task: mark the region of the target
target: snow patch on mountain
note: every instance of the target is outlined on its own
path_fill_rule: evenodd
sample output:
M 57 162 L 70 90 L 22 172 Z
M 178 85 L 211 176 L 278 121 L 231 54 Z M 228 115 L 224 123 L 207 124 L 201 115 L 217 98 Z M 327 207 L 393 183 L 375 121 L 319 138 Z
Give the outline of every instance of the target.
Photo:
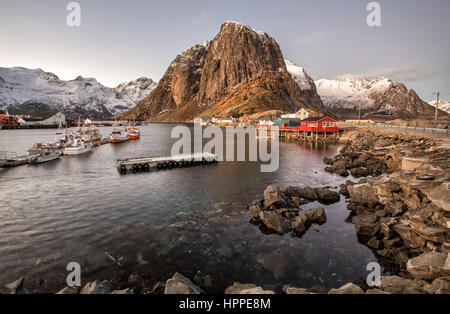
M 297 65 L 293 62 L 287 59 L 285 59 L 285 63 L 288 71 L 291 75 L 294 80 L 299 86 L 301 90 L 310 90 L 314 89 L 314 81 L 306 72 L 303 67 L 301 67 Z
M 370 107 L 374 105 L 374 102 L 370 95 L 375 92 L 381 92 L 393 86 L 394 83 L 389 78 L 378 78 L 371 81 L 363 78 L 359 79 L 346 78 L 341 80 L 333 80 L 323 79 L 315 81 L 318 92 L 325 106 L 332 108 L 341 108 L 348 109 L 360 106 L 363 107 Z
M 74 80 L 65 81 L 58 78 L 55 74 L 38 69 L 29 69 L 21 67 L 5 68 L 0 68 L 0 108 L 31 112 L 40 110 L 53 111 L 60 111 L 70 116 L 91 114 L 108 115 L 118 114 L 133 107 L 156 87 L 156 83 L 147 78 L 140 78 L 131 82 L 121 84 L 113 89 L 100 84 L 95 78 L 84 78 L 79 76 Z
M 438 108 L 450 114 L 450 102 L 442 100 L 440 100 L 439 103 Z M 428 103 L 434 108 L 436 107 L 436 100 L 432 101 Z

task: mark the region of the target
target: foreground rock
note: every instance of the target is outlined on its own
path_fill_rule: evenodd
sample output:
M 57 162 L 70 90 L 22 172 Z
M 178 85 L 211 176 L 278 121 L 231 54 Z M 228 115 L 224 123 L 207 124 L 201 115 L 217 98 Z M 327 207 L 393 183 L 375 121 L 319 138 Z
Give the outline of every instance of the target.
M 110 282 L 105 280 L 103 281 L 96 280 L 88 283 L 81 289 L 80 294 L 108 294 L 112 292 L 112 288 Z
M 25 278 L 21 277 L 15 281 L 5 285 L 4 287 L 7 294 L 16 294 L 20 288 L 21 288 Z
M 429 252 L 431 253 L 426 253 L 414 258 L 409 260 L 406 266 L 408 271 L 414 278 L 426 280 L 433 280 L 439 277 L 450 276 L 450 258 L 449 254 L 440 253 L 434 252 Z
M 173 277 L 168 280 L 167 280 L 164 292 L 164 294 L 200 294 L 204 293 L 204 291 L 195 285 L 187 278 L 179 273 L 175 273 Z
M 262 288 L 253 284 L 243 284 L 236 282 L 231 286 L 230 286 L 225 290 L 225 294 L 243 294 L 241 295 L 248 294 L 275 294 L 273 291 L 269 290 L 265 290 Z
M 327 216 L 323 207 L 303 211 L 301 206 L 312 201 L 318 201 L 328 205 L 340 201 L 340 194 L 325 187 L 320 188 L 288 186 L 281 189 L 274 185 L 269 185 L 264 192 L 264 200 L 259 200 L 255 201 L 248 207 L 250 214 L 250 223 L 259 224 L 266 230 L 282 235 L 294 231 L 294 234 L 301 236 L 307 231 L 311 224 L 324 224 L 327 220 Z
M 332 289 L 327 293 L 330 294 L 364 294 L 364 291 L 358 286 L 352 283 L 347 283 L 347 284 L 343 286 L 338 289 Z

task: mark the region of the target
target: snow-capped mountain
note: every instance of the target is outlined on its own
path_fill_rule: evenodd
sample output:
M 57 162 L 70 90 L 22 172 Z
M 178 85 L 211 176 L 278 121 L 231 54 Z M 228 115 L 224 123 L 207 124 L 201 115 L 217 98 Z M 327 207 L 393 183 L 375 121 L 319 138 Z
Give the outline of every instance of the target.
M 156 83 L 147 78 L 140 78 L 131 82 L 121 84 L 115 88 L 106 87 L 98 82 L 93 78 L 84 78 L 80 76 L 73 80 L 65 81 L 58 78 L 55 74 L 38 69 L 29 69 L 21 67 L 5 68 L 0 68 L 0 109 L 7 109 L 11 112 L 24 113 L 30 113 L 54 111 L 61 111 L 69 117 L 87 116 L 102 117 L 118 114 L 135 106 L 140 100 L 148 95 L 155 88 Z
M 348 78 L 340 80 L 331 80 L 323 79 L 316 81 L 317 90 L 325 106 L 339 115 L 343 118 L 354 118 L 358 116 L 359 107 L 361 107 L 361 118 L 387 119 L 398 118 L 413 118 L 421 116 L 430 116 L 433 114 L 429 105 L 420 99 L 413 89 L 409 90 L 401 83 L 394 82 L 387 78 L 377 78 L 373 80 L 361 79 Z
M 450 102 L 441 100 L 439 102 L 438 108 L 443 111 L 444 111 L 449 114 L 450 114 Z M 428 103 L 434 108 L 436 107 L 436 100 L 432 101 Z
M 293 62 L 291 60 L 285 59 L 285 63 L 288 71 L 291 75 L 294 80 L 299 86 L 301 90 L 312 90 L 316 88 L 315 85 L 314 81 L 306 72 L 303 67 L 301 67 L 297 65 Z

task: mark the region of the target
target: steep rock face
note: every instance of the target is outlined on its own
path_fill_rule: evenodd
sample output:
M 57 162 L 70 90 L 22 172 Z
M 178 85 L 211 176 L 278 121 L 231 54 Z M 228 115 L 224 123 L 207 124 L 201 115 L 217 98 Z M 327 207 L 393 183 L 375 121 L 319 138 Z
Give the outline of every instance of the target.
M 358 107 L 361 106 L 361 117 L 365 119 L 387 119 L 424 117 L 433 115 L 433 111 L 429 105 L 420 99 L 414 90 L 409 90 L 401 83 L 392 82 L 389 78 L 378 78 L 371 81 L 363 79 L 326 80 L 324 79 L 316 81 L 317 90 L 325 106 L 336 113 L 343 118 L 358 118 Z
M 232 115 L 236 117 L 274 110 L 293 112 L 302 107 L 312 107 L 318 110 L 325 110 L 315 90 L 310 89 L 303 91 L 296 82 L 288 71 L 281 51 L 275 40 L 264 32 L 258 31 L 239 23 L 230 21 L 223 24 L 219 33 L 212 41 L 192 47 L 178 56 L 171 64 L 155 90 L 134 108 L 123 116 L 160 120 L 179 121 L 191 119 L 198 115 L 209 117 L 216 115 Z
M 118 114 L 133 107 L 143 98 L 149 94 L 156 84 L 151 79 L 141 78 L 128 83 L 124 83 L 113 89 L 102 85 L 93 78 L 84 78 L 79 76 L 74 80 L 67 81 L 59 79 L 55 74 L 38 69 L 29 69 L 20 67 L 0 68 L 0 109 L 7 109 L 12 113 L 32 114 L 40 112 L 60 111 L 72 118 L 91 116 L 97 118 Z

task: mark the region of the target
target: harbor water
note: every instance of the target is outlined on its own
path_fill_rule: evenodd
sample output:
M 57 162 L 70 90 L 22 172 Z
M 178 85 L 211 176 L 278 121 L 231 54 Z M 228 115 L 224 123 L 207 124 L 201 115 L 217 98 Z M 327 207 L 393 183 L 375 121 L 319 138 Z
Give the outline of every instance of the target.
M 273 173 L 261 173 L 259 162 L 221 162 L 217 165 L 122 175 L 116 170 L 116 160 L 120 158 L 162 156 L 170 155 L 172 145 L 171 132 L 174 124 L 152 124 L 141 127 L 141 139 L 115 145 L 109 144 L 94 148 L 93 152 L 76 156 L 64 156 L 59 160 L 35 166 L 28 165 L 9 169 L 0 169 L 0 286 L 25 276 L 35 292 L 54 292 L 64 287 L 68 272 L 65 268 L 69 262 L 78 262 L 81 267 L 83 284 L 89 280 L 126 277 L 136 269 L 146 267 L 155 280 L 165 281 L 177 271 L 192 279 L 200 274 L 209 276 L 211 282 L 205 290 L 212 293 L 221 293 L 234 282 L 252 283 L 279 291 L 284 283 L 305 288 L 334 288 L 349 282 L 364 282 L 367 275 L 366 265 L 376 260 L 371 250 L 358 242 L 354 225 L 346 221 L 350 213 L 342 197 L 340 202 L 324 207 L 329 221 L 320 226 L 312 226 L 302 238 L 285 235 L 264 234 L 258 227 L 249 223 L 248 205 L 254 200 L 263 198 L 263 191 L 269 184 L 323 186 L 335 187 L 348 180 L 324 171 L 323 157 L 337 154 L 339 147 L 335 145 L 318 145 L 295 142 L 280 142 L 280 169 Z M 37 141 L 54 140 L 56 131 L 51 129 L 32 130 L 0 130 L 0 150 L 23 152 Z M 302 205 L 303 209 L 317 208 L 319 203 Z M 99 128 L 105 137 L 110 133 L 111 128 Z

